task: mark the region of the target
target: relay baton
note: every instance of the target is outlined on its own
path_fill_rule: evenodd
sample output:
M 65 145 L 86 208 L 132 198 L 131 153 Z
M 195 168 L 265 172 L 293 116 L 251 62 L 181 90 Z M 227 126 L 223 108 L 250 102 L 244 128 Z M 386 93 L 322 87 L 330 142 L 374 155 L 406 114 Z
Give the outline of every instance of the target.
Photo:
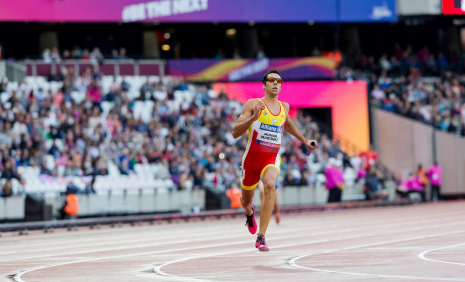
M 309 148 L 306 153 L 306 156 L 309 156 L 311 152 L 311 151 Z M 313 147 L 317 144 L 313 141 L 311 141 L 310 145 Z

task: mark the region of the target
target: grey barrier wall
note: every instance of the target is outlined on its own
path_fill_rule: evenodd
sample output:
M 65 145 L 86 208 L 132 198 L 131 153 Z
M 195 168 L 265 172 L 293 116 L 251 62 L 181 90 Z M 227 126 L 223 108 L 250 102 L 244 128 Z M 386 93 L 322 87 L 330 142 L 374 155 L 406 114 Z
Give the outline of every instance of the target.
M 433 162 L 435 156 L 443 172 L 443 183 L 441 193 L 444 195 L 450 195 L 465 194 L 464 183 L 465 185 L 465 139 L 454 134 L 435 130 L 434 127 L 376 108 L 372 107 L 372 114 L 374 130 L 373 132 L 374 142 L 379 157 L 387 166 L 391 171 L 400 170 L 405 175 L 407 171 L 417 168 L 420 163 L 427 169 Z
M 105 194 L 77 195 L 79 202 L 79 216 L 96 216 L 116 214 L 127 214 L 152 213 L 178 211 L 185 212 L 191 212 L 193 208 L 197 206 L 201 209 L 205 209 L 205 190 L 195 190 L 191 191 L 179 191 L 168 193 L 112 194 Z M 63 206 L 63 198 L 60 196 L 45 197 L 45 203 L 51 205 L 54 215 L 57 216 L 58 210 Z
M 21 196 L 13 196 L 15 197 L 4 198 L 0 198 L 0 220 L 20 220 L 25 218 L 25 199 Z
M 0 79 L 6 76 L 6 62 L 4 61 L 0 61 Z
M 420 163 L 429 166 L 433 161 L 432 127 L 411 120 L 376 108 L 372 108 L 373 124 L 375 128 L 374 133 L 375 144 L 379 157 L 388 167 L 391 171 L 400 170 L 408 170 L 416 167 Z
M 465 139 L 450 133 L 436 131 L 436 146 L 438 162 L 443 168 L 443 189 L 446 194 L 465 194 L 464 183 L 465 185 L 465 175 L 464 171 L 465 165 Z
M 193 191 L 180 191 L 169 193 L 135 194 L 83 195 L 77 195 L 79 199 L 79 216 L 96 216 L 120 213 L 134 214 L 141 213 L 168 212 L 173 211 L 190 212 L 194 206 L 205 208 L 205 190 L 197 190 Z M 320 204 L 326 204 L 329 193 L 323 185 L 312 186 L 288 187 L 278 189 L 278 200 L 282 206 L 294 206 Z M 9 198 L 0 199 L 0 221 L 15 219 L 23 219 L 25 215 L 24 197 L 11 197 Z M 364 200 L 365 196 L 361 189 L 361 184 L 347 185 L 343 190 L 342 197 L 342 201 Z M 58 217 L 58 210 L 63 206 L 63 197 L 56 195 L 50 195 L 45 197 L 45 203 L 52 206 L 53 214 Z M 257 188 L 253 202 L 260 207 L 260 194 Z M 390 199 L 394 199 L 395 193 L 392 183 L 388 187 L 391 192 Z
M 205 209 L 205 190 L 195 190 L 193 191 L 178 191 L 170 193 L 130 194 L 105 194 L 77 195 L 79 202 L 79 212 L 78 216 L 98 216 L 116 214 L 127 214 L 148 213 L 169 212 L 176 211 L 187 212 L 191 212 L 193 208 L 197 206 L 201 209 Z M 25 218 L 25 198 L 18 196 L 12 197 L 0 198 L 0 221 L 11 220 L 21 220 Z M 63 206 L 64 198 L 56 193 L 44 196 L 45 204 L 52 206 L 52 211 L 55 218 L 59 217 L 59 209 Z

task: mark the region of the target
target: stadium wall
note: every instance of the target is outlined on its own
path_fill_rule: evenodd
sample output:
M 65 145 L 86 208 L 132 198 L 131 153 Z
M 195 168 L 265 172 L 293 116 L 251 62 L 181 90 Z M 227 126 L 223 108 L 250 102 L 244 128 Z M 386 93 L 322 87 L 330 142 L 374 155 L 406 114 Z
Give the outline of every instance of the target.
M 392 171 L 398 170 L 402 172 L 404 176 L 410 171 L 416 169 L 418 164 L 422 164 L 427 169 L 436 159 L 443 170 L 443 183 L 441 191 L 442 195 L 461 195 L 465 194 L 465 174 L 463 170 L 465 167 L 465 139 L 450 133 L 439 131 L 433 127 L 377 108 L 372 108 L 373 126 L 375 129 L 373 133 L 376 149 L 380 158 L 387 166 Z

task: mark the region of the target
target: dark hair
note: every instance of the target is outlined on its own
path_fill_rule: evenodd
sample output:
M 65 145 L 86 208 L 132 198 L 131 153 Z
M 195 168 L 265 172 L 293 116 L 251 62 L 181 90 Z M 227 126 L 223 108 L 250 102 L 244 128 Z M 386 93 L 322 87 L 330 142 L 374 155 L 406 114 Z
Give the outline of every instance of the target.
M 267 80 L 269 74 L 274 73 L 279 74 L 277 75 L 281 76 L 279 72 L 276 70 L 271 70 L 266 73 L 265 74 L 263 77 L 263 84 L 266 84 L 266 80 Z

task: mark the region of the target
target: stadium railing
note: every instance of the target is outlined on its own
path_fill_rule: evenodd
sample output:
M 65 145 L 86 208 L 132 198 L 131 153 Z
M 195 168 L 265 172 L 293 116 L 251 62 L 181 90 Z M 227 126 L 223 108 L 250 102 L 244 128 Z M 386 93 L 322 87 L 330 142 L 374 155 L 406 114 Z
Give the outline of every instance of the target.
M 70 60 L 54 63 L 46 63 L 41 60 L 26 60 L 20 63 L 25 65 L 26 76 L 47 76 L 50 72 L 52 70 L 59 74 L 62 66 L 67 68 L 72 67 L 76 74 L 81 74 L 86 68 L 91 67 L 98 66 L 100 72 L 106 75 L 111 75 L 115 76 L 122 75 L 136 76 L 141 75 L 151 75 L 164 76 L 166 73 L 166 62 L 163 60 L 139 60 L 125 59 L 123 60 L 106 60 L 101 64 L 96 64 L 91 61 L 75 60 Z

